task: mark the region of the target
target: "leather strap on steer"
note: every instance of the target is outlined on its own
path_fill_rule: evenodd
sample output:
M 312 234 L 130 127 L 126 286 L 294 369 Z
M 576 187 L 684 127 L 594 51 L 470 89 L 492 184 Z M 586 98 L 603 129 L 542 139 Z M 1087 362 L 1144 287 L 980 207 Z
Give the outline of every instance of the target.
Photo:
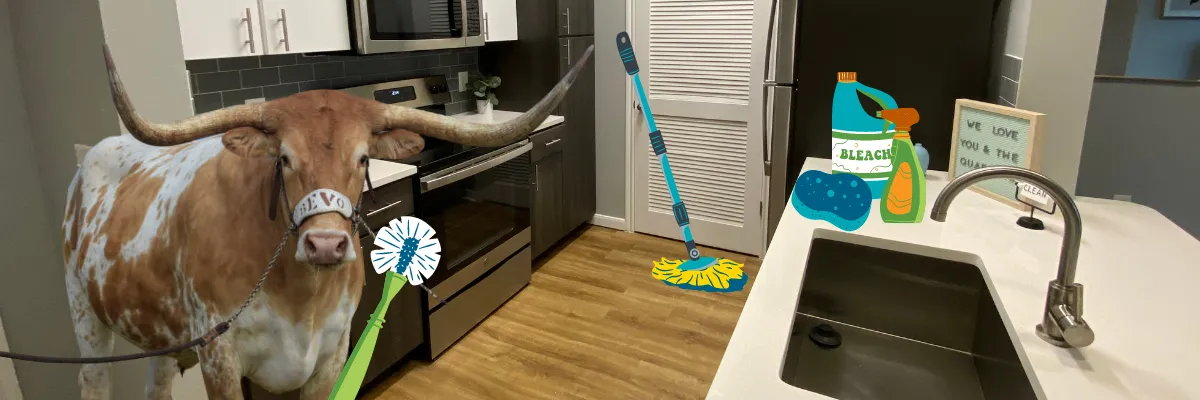
M 345 218 L 350 219 L 354 214 L 354 206 L 348 197 L 334 190 L 321 188 L 314 190 L 300 200 L 297 204 L 293 212 L 293 221 L 298 226 L 304 223 L 307 218 L 317 215 L 332 212 L 340 214 Z

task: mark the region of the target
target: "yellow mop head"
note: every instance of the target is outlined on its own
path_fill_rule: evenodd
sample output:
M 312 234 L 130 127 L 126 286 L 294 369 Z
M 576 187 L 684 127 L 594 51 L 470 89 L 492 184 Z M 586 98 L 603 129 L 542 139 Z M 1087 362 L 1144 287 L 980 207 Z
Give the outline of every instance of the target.
M 748 281 L 748 277 L 743 271 L 743 264 L 724 258 L 712 259 L 713 262 L 703 262 L 698 268 L 691 266 L 697 263 L 690 261 L 686 262 L 682 260 L 669 260 L 663 257 L 660 261 L 655 261 L 651 276 L 669 285 L 691 290 L 714 292 L 729 292 L 740 291 Z M 710 257 L 703 257 L 700 259 L 711 259 Z

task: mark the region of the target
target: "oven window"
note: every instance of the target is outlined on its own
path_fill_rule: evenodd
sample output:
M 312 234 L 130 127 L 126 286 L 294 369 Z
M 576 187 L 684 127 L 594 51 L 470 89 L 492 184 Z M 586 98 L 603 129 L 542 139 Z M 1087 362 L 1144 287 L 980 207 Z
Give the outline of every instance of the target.
M 497 246 L 530 227 L 531 177 L 532 166 L 528 152 L 511 160 L 454 183 L 434 189 L 419 195 L 418 216 L 434 228 L 442 249 L 441 262 L 436 273 L 425 282 L 428 287 L 433 287 Z
M 366 0 L 370 20 L 370 35 L 373 40 L 412 40 L 454 38 L 462 36 L 462 7 L 461 0 Z

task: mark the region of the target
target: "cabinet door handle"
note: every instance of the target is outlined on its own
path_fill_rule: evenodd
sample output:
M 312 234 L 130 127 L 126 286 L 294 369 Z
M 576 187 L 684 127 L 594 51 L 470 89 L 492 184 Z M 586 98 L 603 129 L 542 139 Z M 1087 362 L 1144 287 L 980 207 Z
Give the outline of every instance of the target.
M 570 43 L 572 43 L 568 40 L 564 46 L 566 49 L 566 55 L 564 58 L 564 65 L 568 68 L 568 72 L 571 66 L 571 48 Z
M 561 138 L 556 138 L 556 139 L 549 141 L 545 143 L 545 146 L 549 146 L 554 144 L 562 140 Z
M 245 18 L 243 18 L 247 25 L 248 40 L 244 43 L 249 43 L 250 51 L 253 55 L 255 53 L 254 38 L 250 8 L 245 8 Z
M 394 207 L 404 202 L 401 200 L 376 210 L 370 212 L 365 216 L 370 217 L 372 217 L 384 211 Z
M 570 34 L 570 8 L 568 7 L 567 6 L 563 15 L 565 16 L 565 25 L 564 27 L 566 31 L 566 34 Z
M 483 33 L 485 41 L 489 39 L 489 30 L 488 17 L 488 13 L 485 12 L 483 18 Z
M 283 38 L 281 41 L 285 47 L 285 51 L 290 51 L 290 42 L 286 14 L 286 10 L 281 8 L 280 12 L 281 16 L 278 21 L 282 24 L 283 34 Z

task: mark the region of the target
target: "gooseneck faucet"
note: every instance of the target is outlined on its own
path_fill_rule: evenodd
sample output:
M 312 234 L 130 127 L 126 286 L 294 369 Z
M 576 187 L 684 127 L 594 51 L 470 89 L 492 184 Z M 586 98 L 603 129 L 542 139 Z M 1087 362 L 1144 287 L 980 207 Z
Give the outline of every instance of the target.
M 1041 325 L 1036 326 L 1038 336 L 1050 343 L 1060 347 L 1086 347 L 1094 341 L 1094 333 L 1082 318 L 1083 308 L 1083 285 L 1074 282 L 1082 234 L 1082 223 L 1077 206 L 1068 192 L 1059 185 L 1043 175 L 1027 169 L 1005 166 L 994 166 L 972 170 L 949 182 L 933 204 L 930 219 L 944 223 L 951 201 L 965 188 L 984 180 L 996 178 L 1008 178 L 1022 180 L 1045 189 L 1062 212 L 1065 225 L 1056 280 L 1050 281 Z

